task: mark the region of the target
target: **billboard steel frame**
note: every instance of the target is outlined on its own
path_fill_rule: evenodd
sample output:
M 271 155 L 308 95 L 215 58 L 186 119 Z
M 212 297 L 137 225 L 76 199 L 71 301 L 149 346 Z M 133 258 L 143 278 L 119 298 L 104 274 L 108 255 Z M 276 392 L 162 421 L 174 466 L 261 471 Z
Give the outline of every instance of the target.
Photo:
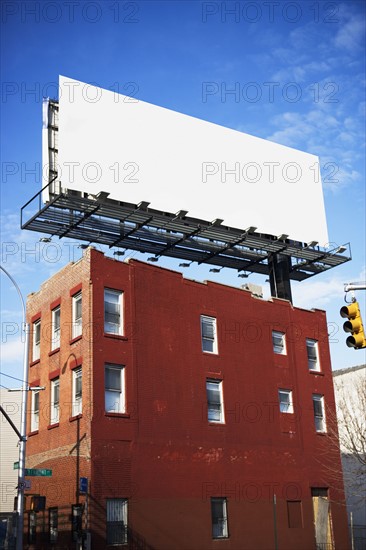
M 330 250 L 319 247 L 316 243 L 303 243 L 291 240 L 286 235 L 276 236 L 257 233 L 253 226 L 245 230 L 222 225 L 222 220 L 207 221 L 189 217 L 186 211 L 171 213 L 150 209 L 147 201 L 137 205 L 110 199 L 103 191 L 94 196 L 65 189 L 60 194 L 52 194 L 52 201 L 42 204 L 42 193 L 45 188 L 52 185 L 52 181 L 21 208 L 21 228 L 48 234 L 55 237 L 67 237 L 83 241 L 152 254 L 157 259 L 163 256 L 178 258 L 186 261 L 235 269 L 239 272 L 250 272 L 271 276 L 271 259 L 279 254 L 289 258 L 289 279 L 301 281 L 347 262 L 351 259 L 350 244 L 332 246 Z M 30 216 L 32 210 L 37 212 Z

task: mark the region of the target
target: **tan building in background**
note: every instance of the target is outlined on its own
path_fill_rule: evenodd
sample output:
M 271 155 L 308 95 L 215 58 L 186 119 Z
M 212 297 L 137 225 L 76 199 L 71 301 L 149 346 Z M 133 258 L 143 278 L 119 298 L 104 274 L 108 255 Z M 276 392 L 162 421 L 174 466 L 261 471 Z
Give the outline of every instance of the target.
M 0 462 L 1 466 L 0 471 L 0 512 L 13 512 L 14 498 L 17 493 L 17 481 L 18 471 L 14 469 L 14 462 L 19 460 L 18 437 L 11 426 L 3 415 L 0 415 Z M 19 429 L 20 423 L 21 399 L 21 392 L 9 392 L 5 389 L 0 389 L 0 404 L 14 423 Z
M 366 550 L 366 453 L 366 364 L 357 366 L 341 369 L 333 372 L 334 385 L 337 413 L 340 449 L 342 462 L 344 483 L 348 516 L 350 525 L 350 532 L 353 536 L 353 550 Z

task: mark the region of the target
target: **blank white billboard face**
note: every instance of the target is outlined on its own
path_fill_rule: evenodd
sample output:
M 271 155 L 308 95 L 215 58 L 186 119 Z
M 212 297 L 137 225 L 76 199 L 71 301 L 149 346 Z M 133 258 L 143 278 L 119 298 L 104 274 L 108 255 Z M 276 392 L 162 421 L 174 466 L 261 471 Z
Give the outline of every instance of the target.
M 292 239 L 304 242 L 317 241 L 324 246 L 328 239 L 318 157 L 160 107 L 77 81 L 60 76 L 59 125 L 59 170 L 62 187 L 96 195 L 102 191 L 109 193 L 109 198 L 131 203 L 149 202 L 151 208 L 172 213 L 187 209 L 188 216 L 210 221 L 221 218 L 224 225 L 244 229 L 250 226 L 256 227 L 258 232 L 275 235 L 286 234 Z

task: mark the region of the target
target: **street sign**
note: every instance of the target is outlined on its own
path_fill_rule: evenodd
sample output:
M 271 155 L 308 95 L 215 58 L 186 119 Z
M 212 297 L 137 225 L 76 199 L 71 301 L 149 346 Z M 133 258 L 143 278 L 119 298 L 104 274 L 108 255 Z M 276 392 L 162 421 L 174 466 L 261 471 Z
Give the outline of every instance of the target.
M 19 469 L 19 461 L 15 461 L 17 462 L 14 462 L 13 467 L 13 469 Z
M 52 476 L 52 470 L 48 469 L 27 469 L 26 467 L 25 472 L 25 476 Z
M 87 494 L 88 490 L 88 478 L 86 477 L 80 477 L 79 484 L 79 492 L 82 494 Z

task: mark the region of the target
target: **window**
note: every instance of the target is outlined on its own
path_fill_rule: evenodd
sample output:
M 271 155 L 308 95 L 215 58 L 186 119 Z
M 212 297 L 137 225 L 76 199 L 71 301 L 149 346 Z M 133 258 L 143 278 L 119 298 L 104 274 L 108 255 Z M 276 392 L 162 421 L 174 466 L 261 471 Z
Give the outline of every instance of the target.
M 313 370 L 318 371 L 320 370 L 320 366 L 318 356 L 318 342 L 315 340 L 310 339 L 306 339 L 306 343 L 308 362 L 308 366 L 309 370 Z
M 31 392 L 32 396 L 31 415 L 31 431 L 33 432 L 38 430 L 39 428 L 39 390 L 35 390 Z
M 82 293 L 80 292 L 72 297 L 72 338 L 76 338 L 82 335 Z
M 328 489 L 321 487 L 311 488 L 311 493 L 313 505 L 315 536 L 316 548 L 334 548 L 334 544 L 332 528 L 331 509 L 330 501 L 328 495 Z
M 285 355 L 286 355 L 286 349 L 285 334 L 281 332 L 276 331 L 272 331 L 272 337 L 273 349 L 274 353 Z
M 55 378 L 55 379 L 51 381 L 51 413 L 50 424 L 54 424 L 59 422 L 59 378 Z
M 72 541 L 77 542 L 82 533 L 82 521 L 83 505 L 79 504 L 73 504 L 72 507 L 72 512 L 71 516 L 72 522 Z
M 107 525 L 107 545 L 118 545 L 127 543 L 127 506 L 128 502 L 126 498 L 120 499 L 114 498 L 112 499 L 107 499 L 106 503 Z
M 37 514 L 35 511 L 31 511 L 29 512 L 28 513 L 28 541 L 29 545 L 36 544 L 37 532 Z
M 215 318 L 202 315 L 201 318 L 201 327 L 202 347 L 202 351 L 217 354 L 216 322 Z
M 56 507 L 52 507 L 54 508 L 49 508 L 49 539 L 50 543 L 55 543 L 57 542 L 58 530 L 58 508 Z
M 108 289 L 105 289 L 104 294 L 104 332 L 107 333 L 119 335 L 122 335 L 122 292 Z
M 110 412 L 121 413 L 125 412 L 124 385 L 124 367 L 122 366 L 108 364 L 105 367 L 105 408 L 106 412 Z
M 82 367 L 78 367 L 72 371 L 72 416 L 76 416 L 82 413 Z
M 302 505 L 302 501 L 287 501 L 288 524 L 288 528 L 303 528 Z
M 212 528 L 212 536 L 214 539 L 223 538 L 227 538 L 228 536 L 227 506 L 226 498 L 211 498 L 211 506 Z
M 32 357 L 32 361 L 36 361 L 40 359 L 40 351 L 41 329 L 41 320 L 39 319 L 33 323 L 33 342 Z
M 51 349 L 54 350 L 60 347 L 60 307 L 58 307 L 52 310 L 52 334 Z
M 206 383 L 207 405 L 208 407 L 208 420 L 211 422 L 223 423 L 224 421 L 223 407 L 222 388 L 222 382 L 217 380 L 207 380 Z
M 278 389 L 279 400 L 280 412 L 283 413 L 294 413 L 293 408 L 292 391 L 290 390 L 286 390 L 280 389 L 279 391 Z
M 324 397 L 321 395 L 313 394 L 313 406 L 314 412 L 315 428 L 317 432 L 325 432 L 326 430 L 325 414 L 324 405 Z

